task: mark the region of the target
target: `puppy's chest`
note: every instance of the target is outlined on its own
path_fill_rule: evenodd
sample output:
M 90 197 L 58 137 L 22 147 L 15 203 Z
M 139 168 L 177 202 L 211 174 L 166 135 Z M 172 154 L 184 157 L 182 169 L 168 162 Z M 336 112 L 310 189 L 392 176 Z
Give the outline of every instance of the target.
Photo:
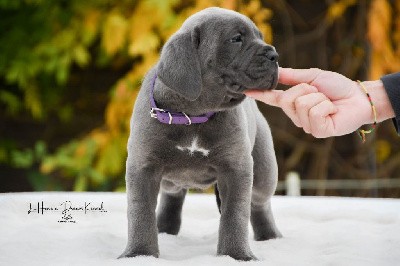
M 211 141 L 206 139 L 200 135 L 189 135 L 176 140 L 171 143 L 171 147 L 174 153 L 181 157 L 181 156 L 188 157 L 209 157 L 213 153 Z
M 179 139 L 173 141 L 169 140 L 169 155 L 165 158 L 164 165 L 163 179 L 170 181 L 176 186 L 188 188 L 191 187 L 195 187 L 200 189 L 204 189 L 210 186 L 215 180 L 215 171 L 212 166 L 216 155 L 216 149 L 213 148 L 215 143 L 209 139 L 207 139 L 203 136 L 194 134 L 195 135 L 190 135 L 180 136 Z
M 191 165 L 193 168 L 193 164 L 202 164 L 206 162 L 212 163 L 217 159 L 221 159 L 234 148 L 229 143 L 233 140 L 237 140 L 237 137 L 231 134 L 221 134 L 222 129 L 218 128 L 208 129 L 206 130 L 198 130 L 189 132 L 181 131 L 170 132 L 169 134 L 165 134 L 166 140 L 168 144 L 165 146 L 167 154 L 164 154 L 165 163 L 177 164 L 182 166 L 186 163 Z

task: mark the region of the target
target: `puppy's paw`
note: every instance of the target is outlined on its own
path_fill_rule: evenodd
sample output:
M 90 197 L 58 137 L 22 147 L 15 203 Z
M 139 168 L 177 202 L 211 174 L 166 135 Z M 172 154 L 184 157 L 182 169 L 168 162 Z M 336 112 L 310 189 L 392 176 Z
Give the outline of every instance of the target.
M 274 230 L 259 230 L 254 232 L 254 240 L 257 241 L 264 241 L 272 239 L 281 238 L 283 237 L 281 233 L 276 229 Z
M 243 261 L 258 261 L 258 259 L 251 251 L 249 252 L 243 252 L 239 253 L 233 252 L 224 252 L 218 253 L 218 256 L 226 256 L 226 255 L 231 257 L 236 260 Z
M 180 215 L 167 215 L 163 213 L 157 216 L 157 222 L 158 232 L 161 233 L 165 233 L 173 235 L 177 235 L 180 229 L 181 223 L 181 219 Z
M 253 209 L 251 213 L 251 223 L 253 228 L 254 234 L 254 239 L 257 241 L 263 241 L 271 239 L 281 238 L 283 236 L 282 235 L 276 226 L 271 212 L 268 212 L 263 209 L 262 209 L 258 211 L 254 209 Z
M 152 256 L 156 258 L 160 257 L 159 256 L 159 252 L 158 251 L 154 252 L 147 250 L 135 250 L 131 251 L 125 251 L 116 259 L 126 258 L 130 258 L 140 256 Z

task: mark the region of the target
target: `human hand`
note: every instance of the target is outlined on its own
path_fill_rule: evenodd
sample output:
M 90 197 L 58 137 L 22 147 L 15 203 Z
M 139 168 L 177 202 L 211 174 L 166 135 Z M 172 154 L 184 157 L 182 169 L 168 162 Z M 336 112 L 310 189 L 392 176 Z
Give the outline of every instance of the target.
M 356 82 L 351 80 L 340 74 L 333 72 L 316 69 L 301 69 L 279 68 L 279 83 L 294 86 L 285 91 L 275 90 L 266 91 L 254 90 L 249 90 L 245 92 L 246 95 L 274 106 L 281 107 L 297 127 L 302 127 L 304 131 L 318 138 L 343 135 L 354 132 L 362 125 L 373 122 L 373 117 L 370 104 L 367 97 Z M 369 88 L 384 87 L 375 80 L 375 84 L 368 83 Z

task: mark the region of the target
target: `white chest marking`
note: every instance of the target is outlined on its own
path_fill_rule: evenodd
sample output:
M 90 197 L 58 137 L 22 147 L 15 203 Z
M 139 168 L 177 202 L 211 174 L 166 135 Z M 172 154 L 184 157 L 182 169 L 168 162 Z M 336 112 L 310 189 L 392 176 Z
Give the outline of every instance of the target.
M 187 150 L 191 156 L 195 153 L 193 152 L 201 152 L 203 156 L 208 156 L 210 150 L 208 150 L 198 146 L 198 138 L 196 137 L 195 136 L 191 144 L 191 146 L 185 147 L 183 147 L 178 145 L 175 147 L 181 151 L 185 151 Z

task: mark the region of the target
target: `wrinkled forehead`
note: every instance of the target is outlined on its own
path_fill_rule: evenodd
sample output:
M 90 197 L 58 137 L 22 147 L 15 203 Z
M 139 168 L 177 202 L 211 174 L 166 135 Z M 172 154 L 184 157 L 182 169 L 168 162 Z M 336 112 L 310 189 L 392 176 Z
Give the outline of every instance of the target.
M 214 7 L 205 9 L 193 15 L 186 20 L 182 25 L 181 30 L 190 30 L 198 26 L 202 31 L 206 31 L 210 30 L 220 32 L 225 32 L 233 29 L 239 32 L 253 31 L 257 29 L 254 23 L 247 17 L 237 12 L 220 8 Z

